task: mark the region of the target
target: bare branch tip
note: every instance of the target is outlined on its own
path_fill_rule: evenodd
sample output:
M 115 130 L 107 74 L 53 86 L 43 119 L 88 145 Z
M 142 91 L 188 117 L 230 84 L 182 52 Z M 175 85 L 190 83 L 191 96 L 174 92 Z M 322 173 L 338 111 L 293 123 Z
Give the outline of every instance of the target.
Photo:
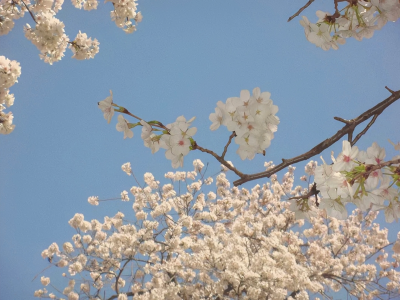
M 335 120 L 342 122 L 346 124 L 349 124 L 350 122 L 342 118 L 338 117 L 334 117 Z
M 386 89 L 392 94 L 396 93 L 395 92 L 386 86 L 385 85 L 385 89 Z

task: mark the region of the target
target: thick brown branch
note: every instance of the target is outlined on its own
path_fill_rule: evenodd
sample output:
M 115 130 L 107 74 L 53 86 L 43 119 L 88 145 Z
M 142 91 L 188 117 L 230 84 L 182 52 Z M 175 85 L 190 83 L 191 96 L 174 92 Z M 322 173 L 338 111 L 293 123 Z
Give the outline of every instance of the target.
M 249 181 L 269 177 L 274 174 L 290 165 L 306 160 L 320 153 L 338 141 L 344 136 L 354 130 L 354 128 L 374 115 L 374 121 L 376 119 L 375 115 L 379 115 L 389 106 L 400 98 L 400 91 L 396 91 L 389 97 L 363 113 L 356 118 L 348 121 L 344 127 L 331 137 L 325 140 L 311 149 L 305 153 L 290 159 L 282 159 L 282 163 L 272 168 L 267 171 L 249 175 L 249 174 L 243 176 L 238 175 L 242 178 L 233 182 L 236 187 L 237 186 Z M 363 133 L 361 132 L 356 138 L 357 141 Z M 366 126 L 365 132 L 370 127 Z M 355 144 L 351 141 L 352 145 Z
M 309 6 L 310 6 L 313 1 L 314 3 L 314 0 L 310 0 L 302 7 L 293 15 L 289 18 L 287 22 L 289 22 L 296 17 L 304 10 Z

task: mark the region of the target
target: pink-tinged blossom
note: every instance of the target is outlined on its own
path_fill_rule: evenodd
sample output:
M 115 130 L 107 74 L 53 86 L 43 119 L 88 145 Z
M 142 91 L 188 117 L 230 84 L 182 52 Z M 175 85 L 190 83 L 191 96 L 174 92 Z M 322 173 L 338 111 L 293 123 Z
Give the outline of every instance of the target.
M 338 172 L 343 171 L 348 171 L 352 170 L 355 165 L 356 167 L 356 163 L 354 161 L 357 156 L 358 152 L 358 148 L 357 146 L 353 146 L 353 148 L 351 145 L 348 141 L 344 140 L 343 143 L 342 152 L 341 152 L 333 166 L 333 170 Z
M 375 165 L 379 164 L 383 162 L 386 155 L 385 149 L 380 147 L 379 146 L 376 142 L 374 142 L 371 147 L 368 148 L 367 151 L 368 158 L 366 159 L 365 163 L 369 164 L 373 164 Z
M 111 89 L 110 92 L 110 96 L 103 100 L 98 103 L 98 107 L 101 109 L 104 114 L 104 118 L 106 119 L 109 124 L 114 114 L 113 99 L 113 95 Z

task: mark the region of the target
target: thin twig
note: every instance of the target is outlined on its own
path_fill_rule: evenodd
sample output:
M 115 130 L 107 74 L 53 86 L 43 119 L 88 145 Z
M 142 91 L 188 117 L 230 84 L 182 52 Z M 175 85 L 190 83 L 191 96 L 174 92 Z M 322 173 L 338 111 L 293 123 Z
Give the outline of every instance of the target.
M 379 115 L 380 114 L 376 114 L 365 128 L 358 134 L 354 140 L 350 141 L 350 142 L 352 146 L 360 139 L 362 135 L 364 135 L 373 124 L 376 120 Z
M 310 0 L 302 7 L 293 15 L 289 18 L 287 22 L 289 22 L 296 17 L 304 10 L 309 6 L 310 6 L 313 1 L 314 3 L 314 0 Z
M 54 265 L 50 265 L 37 274 L 35 276 L 32 280 L 31 282 L 32 282 L 42 273 L 53 266 Z
M 20 1 L 24 4 L 24 5 L 28 11 L 35 23 L 38 24 L 38 23 L 35 17 L 28 7 L 23 0 Z
M 315 196 L 316 202 L 317 207 L 318 205 L 318 199 L 317 195 L 318 195 L 320 191 L 318 190 L 317 189 L 317 188 L 315 181 L 312 187 L 307 194 L 302 195 L 289 198 L 288 200 L 292 200 L 307 199 L 313 196 Z
M 209 154 L 213 156 L 222 164 L 226 167 L 231 170 L 240 177 L 242 178 L 246 178 L 247 175 L 244 174 L 231 165 L 220 156 L 211 150 L 204 148 L 200 146 L 195 142 L 192 146 L 194 151 L 196 149 Z
M 131 260 L 130 259 L 126 261 L 123 266 L 116 278 L 115 286 L 115 290 L 117 294 L 119 294 L 119 290 L 118 283 L 120 277 L 126 266 Z
M 354 128 L 371 117 L 377 115 L 379 115 L 389 106 L 400 98 L 400 91 L 393 92 L 392 90 L 392 95 L 389 97 L 363 113 L 356 118 L 348 121 L 350 122 L 347 124 L 335 134 L 314 147 L 310 150 L 300 155 L 290 159 L 282 159 L 282 163 L 267 171 L 249 175 L 250 174 L 245 174 L 244 177 L 240 176 L 241 178 L 233 182 L 234 185 L 237 186 L 249 181 L 269 177 L 274 174 L 290 165 L 306 160 L 320 153 L 338 141 L 344 136 L 350 132 L 354 130 Z M 360 133 L 356 138 L 357 141 L 360 138 L 362 134 Z M 369 128 L 367 124 L 367 130 Z
M 236 133 L 233 131 L 229 138 L 228 142 L 227 143 L 224 148 L 224 150 L 221 156 L 221 157 L 223 160 L 225 156 L 229 146 L 233 138 L 236 137 Z
M 352 185 L 360 179 L 361 177 L 368 178 L 371 173 L 375 171 L 383 168 L 389 166 L 400 163 L 400 159 L 396 159 L 389 161 L 375 165 L 367 165 L 366 167 L 366 171 L 358 174 L 349 182 L 350 184 L 351 185 Z
M 390 93 L 394 94 L 395 92 L 386 86 L 385 85 L 385 89 L 387 89 Z
M 120 112 L 131 116 L 132 117 L 133 117 L 139 120 L 140 121 L 144 120 L 139 117 L 133 114 L 126 109 L 127 108 L 121 107 L 122 108 L 124 109 L 122 111 L 118 110 L 115 111 Z M 160 122 L 157 123 L 159 124 L 150 124 L 153 126 L 161 128 L 167 130 L 169 133 L 169 129 Z

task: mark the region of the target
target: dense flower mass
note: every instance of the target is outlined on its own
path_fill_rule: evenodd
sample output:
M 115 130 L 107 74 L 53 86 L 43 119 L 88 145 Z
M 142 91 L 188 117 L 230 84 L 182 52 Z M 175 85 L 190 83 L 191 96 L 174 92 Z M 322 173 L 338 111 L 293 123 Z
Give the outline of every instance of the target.
M 216 193 L 209 191 L 212 180 L 205 178 L 201 161 L 193 161 L 194 171 L 169 173 L 164 176 L 172 182 L 162 185 L 149 172 L 144 175 L 145 187 L 133 186 L 130 190 L 133 200 L 128 200 L 126 190 L 121 193 L 121 201 L 133 201 L 133 212 L 137 219 L 130 223 L 121 211 L 112 217 L 105 217 L 103 222 L 95 219 L 87 221 L 82 214 L 77 214 L 68 222 L 78 232 L 72 238 L 72 243 L 67 242 L 60 248 L 55 242 L 42 252 L 42 257 L 49 260 L 51 264 L 64 269 L 66 280 L 66 287 L 51 294 L 44 288 L 35 292 L 36 297 L 59 299 L 64 295 L 70 299 L 96 299 L 96 295 L 102 295 L 101 299 L 264 299 L 316 299 L 344 289 L 357 299 L 377 299 L 381 296 L 395 297 L 399 295 L 400 273 L 396 270 L 400 262 L 400 232 L 396 241 L 389 243 L 387 231 L 374 222 L 378 212 L 355 210 L 345 221 L 326 216 L 326 210 L 314 206 L 314 215 L 304 230 L 304 220 L 296 220 L 295 213 L 290 210 L 292 200 L 286 198 L 286 194 L 296 195 L 308 191 L 300 187 L 293 188 L 292 174 L 295 168 L 290 168 L 283 181 L 272 178 L 271 183 L 256 186 L 251 189 L 232 187 L 223 172 L 216 177 Z M 43 276 L 40 282 L 47 287 L 51 279 Z M 125 172 L 131 173 L 130 165 L 124 164 L 122 168 Z M 175 188 L 174 183 L 178 186 L 186 185 L 186 190 Z M 311 172 L 315 164 L 311 163 L 306 169 Z
M 346 38 L 352 37 L 359 41 L 365 38 L 371 38 L 376 30 L 380 30 L 389 21 L 395 22 L 400 16 L 400 2 L 397 0 L 350 0 L 348 1 L 340 1 L 349 3 L 340 11 L 336 8 L 336 12 L 332 15 L 326 12 L 318 11 L 316 13 L 319 20 L 315 23 L 310 23 L 307 17 L 303 16 L 303 18 L 300 22 L 304 29 L 307 40 L 324 50 L 334 49 L 338 50 L 338 44 L 344 44 Z

